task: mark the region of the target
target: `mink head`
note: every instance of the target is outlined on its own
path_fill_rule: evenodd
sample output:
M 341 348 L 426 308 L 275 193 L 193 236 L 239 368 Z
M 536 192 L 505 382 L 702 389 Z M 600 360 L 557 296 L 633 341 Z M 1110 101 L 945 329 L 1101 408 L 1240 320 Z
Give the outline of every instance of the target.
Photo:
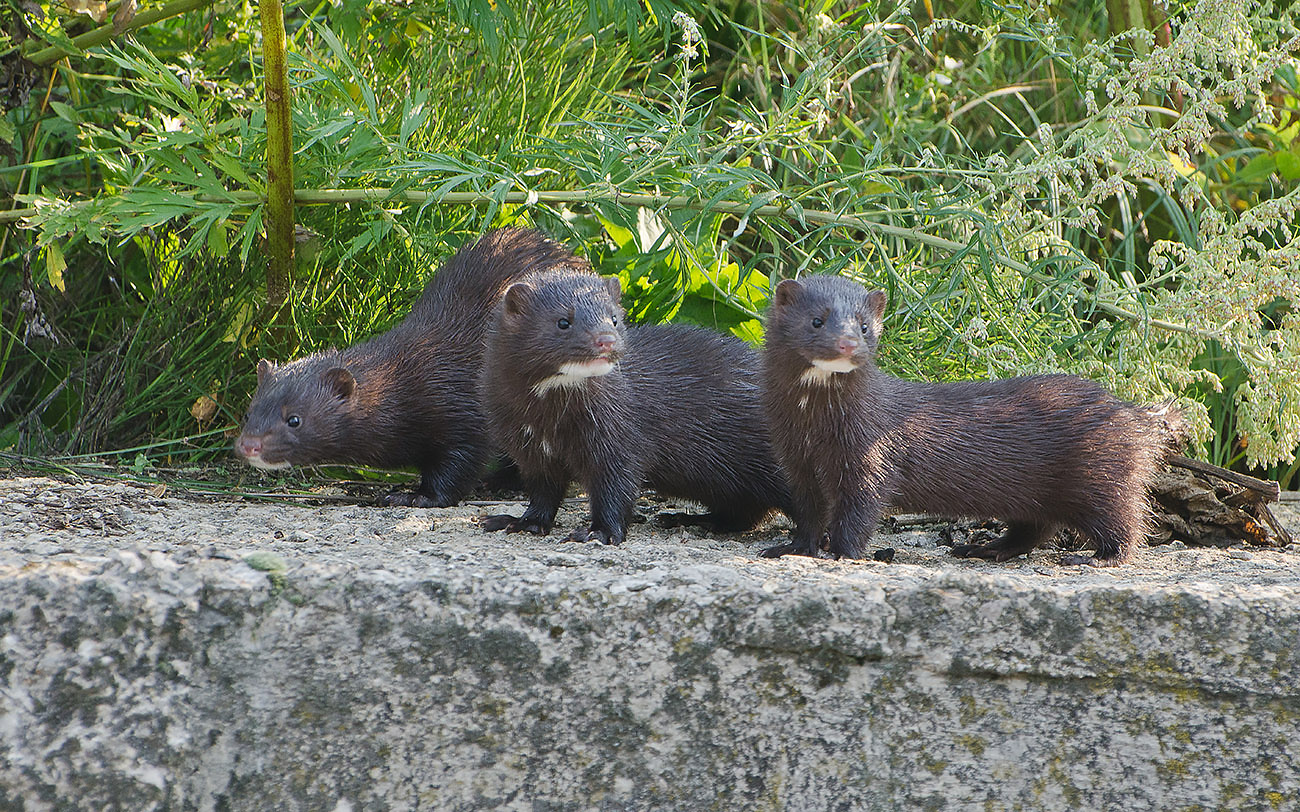
M 786 280 L 778 284 L 773 296 L 767 324 L 767 343 L 769 350 L 801 358 L 809 367 L 811 376 L 825 380 L 834 373 L 850 372 L 873 363 L 882 328 L 886 294 L 881 290 L 868 291 L 863 286 L 841 277 L 829 276 L 813 276 L 797 280 Z
M 527 281 L 513 284 L 506 290 L 497 314 L 493 356 L 499 361 L 510 360 L 527 381 L 551 382 L 543 388 L 577 385 L 586 378 L 599 377 L 611 371 L 622 355 L 625 342 L 624 313 L 619 303 L 620 287 L 617 278 L 603 278 L 590 273 L 557 271 L 538 275 Z
M 338 353 L 331 351 L 300 359 L 280 368 L 265 359 L 259 360 L 257 369 L 258 381 L 241 434 L 235 444 L 235 452 L 250 464 L 263 469 L 287 468 L 294 464 L 314 464 L 337 460 L 346 432 L 344 422 L 355 400 L 356 380 L 350 371 L 341 365 Z

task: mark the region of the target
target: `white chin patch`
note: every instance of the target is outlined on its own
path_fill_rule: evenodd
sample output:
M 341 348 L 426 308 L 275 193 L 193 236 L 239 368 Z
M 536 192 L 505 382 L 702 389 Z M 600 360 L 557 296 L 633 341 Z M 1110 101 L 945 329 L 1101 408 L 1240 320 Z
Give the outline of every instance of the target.
M 292 464 L 287 461 L 283 461 L 275 463 L 267 462 L 259 455 L 256 456 L 244 457 L 245 461 L 252 466 L 262 470 L 282 470 L 291 468 Z
M 843 357 L 831 360 L 824 360 L 818 359 L 812 361 L 812 367 L 834 373 L 840 373 L 851 372 L 857 368 L 857 364 L 850 358 Z
M 582 385 L 587 379 L 606 375 L 614 369 L 614 363 L 605 357 L 585 362 L 567 362 L 561 365 L 557 374 L 544 379 L 532 387 L 535 394 L 541 396 L 554 389 L 565 388 L 574 388 Z
M 857 365 L 850 358 L 838 358 L 831 360 L 818 359 L 812 360 L 811 365 L 801 376 L 800 381 L 806 384 L 827 384 L 833 374 L 851 372 L 857 369 Z

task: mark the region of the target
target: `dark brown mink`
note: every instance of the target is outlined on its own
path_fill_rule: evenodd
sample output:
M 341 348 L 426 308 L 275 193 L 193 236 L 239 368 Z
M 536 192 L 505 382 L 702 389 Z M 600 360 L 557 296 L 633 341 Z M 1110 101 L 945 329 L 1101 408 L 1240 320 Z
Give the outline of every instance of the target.
M 990 544 L 954 546 L 953 554 L 1005 562 L 1051 539 L 1060 527 L 1072 527 L 1096 546 L 1095 556 L 1068 555 L 1062 563 L 1112 565 L 1124 562 L 1145 532 L 1148 482 L 1182 425 L 1175 411 L 1141 407 L 1119 400 L 1095 382 L 1064 374 L 939 384 L 901 380 L 879 371 L 874 362 L 887 296 L 845 279 L 827 276 L 782 281 L 775 290 L 767 324 L 763 393 L 775 450 L 789 477 L 795 501 L 796 530 L 790 542 L 764 551 L 769 558 L 788 553 L 816 555 L 824 540 L 831 555 L 857 558 L 864 552 L 885 507 L 957 517 L 995 517 L 1008 523 L 1007 534 Z
M 509 287 L 497 311 L 487 344 L 481 390 L 493 437 L 516 462 L 531 499 L 522 517 L 499 515 L 483 517 L 484 529 L 548 534 L 569 481 L 577 479 L 590 495 L 591 526 L 574 530 L 569 539 L 622 543 L 637 494 L 644 483 L 659 492 L 700 502 L 710 511 L 700 521 L 726 533 L 750 529 L 776 508 L 789 508 L 789 490 L 772 454 L 759 395 L 759 354 L 739 339 L 701 328 L 674 325 L 627 328 L 621 306 L 619 282 L 589 272 L 552 272 Z
M 436 508 L 457 504 L 474 485 L 492 449 L 477 392 L 484 340 L 492 310 L 509 284 L 534 273 L 555 268 L 587 268 L 587 262 L 534 230 L 508 228 L 492 231 L 457 252 L 433 276 L 407 318 L 387 332 L 341 351 L 330 349 L 278 366 L 263 359 L 257 363 L 258 382 L 241 435 L 235 443 L 235 452 L 255 467 L 270 469 L 317 464 L 348 464 L 419 468 L 421 480 L 414 493 L 397 492 L 385 497 L 385 504 Z

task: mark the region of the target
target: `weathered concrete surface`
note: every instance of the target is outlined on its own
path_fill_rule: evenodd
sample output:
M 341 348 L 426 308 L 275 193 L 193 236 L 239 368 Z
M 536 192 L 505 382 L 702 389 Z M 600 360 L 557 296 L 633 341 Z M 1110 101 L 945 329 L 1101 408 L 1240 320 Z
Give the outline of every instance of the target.
M 0 810 L 94 809 L 477 810 L 1288 809 L 1300 804 L 1300 555 L 1293 551 L 1148 550 L 1132 565 L 1112 571 L 1066 570 L 1047 551 L 1010 566 L 948 560 L 925 532 L 893 538 L 899 563 L 754 559 L 776 530 L 739 540 L 633 530 L 624 548 L 486 536 L 469 526 L 474 511 L 270 506 L 160 499 L 134 487 L 6 479 L 0 492 Z

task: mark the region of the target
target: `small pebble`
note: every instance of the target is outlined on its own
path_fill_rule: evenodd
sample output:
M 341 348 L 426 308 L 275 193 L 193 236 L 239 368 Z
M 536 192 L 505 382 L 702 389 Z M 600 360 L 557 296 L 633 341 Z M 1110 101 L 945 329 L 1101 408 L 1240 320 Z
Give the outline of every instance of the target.
M 886 563 L 892 563 L 896 553 L 896 548 L 889 547 L 880 549 L 873 552 L 873 560 Z
M 1230 549 L 1228 552 L 1228 557 L 1237 560 L 1250 560 L 1254 557 L 1250 553 L 1244 550 Z
M 1187 549 L 1187 545 L 1182 540 L 1175 540 L 1164 546 L 1166 550 L 1172 551 L 1177 550 L 1183 550 Z

